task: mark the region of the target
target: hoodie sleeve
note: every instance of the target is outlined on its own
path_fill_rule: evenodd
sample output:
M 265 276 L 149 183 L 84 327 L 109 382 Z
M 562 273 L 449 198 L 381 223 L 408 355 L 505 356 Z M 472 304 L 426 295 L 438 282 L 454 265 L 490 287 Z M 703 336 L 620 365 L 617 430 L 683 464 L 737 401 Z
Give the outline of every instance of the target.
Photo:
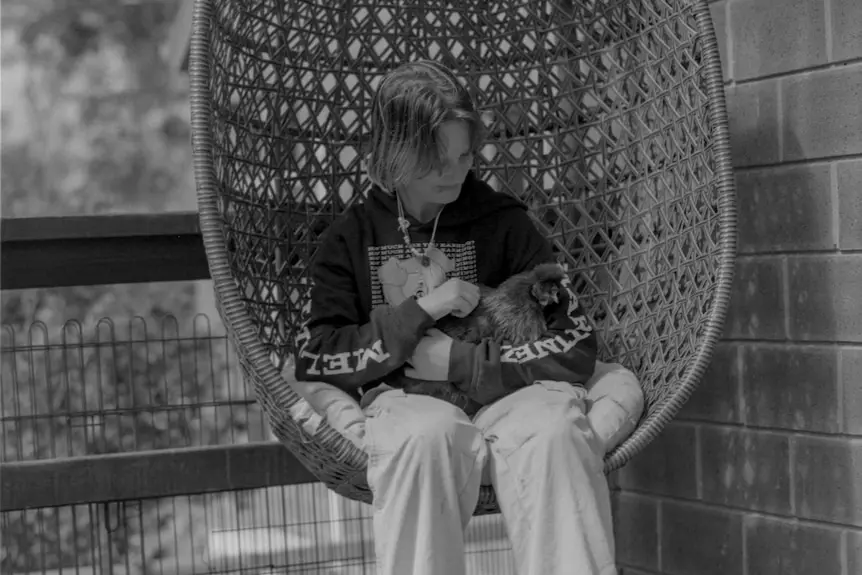
M 450 355 L 450 379 L 464 392 L 483 406 L 538 380 L 564 381 L 576 384 L 585 384 L 594 372 L 597 354 L 597 341 L 592 327 L 580 309 L 571 287 L 568 283 L 559 304 L 548 310 L 548 330 L 539 341 L 520 346 L 502 345 L 488 338 L 476 344 L 454 340 Z M 531 269 L 541 263 L 554 262 L 555 258 L 550 246 L 523 210 L 516 210 L 506 244 L 507 253 L 514 254 L 508 276 Z
M 308 304 L 308 319 L 297 339 L 298 350 L 295 361 L 295 377 L 301 381 L 320 381 L 329 383 L 347 392 L 356 392 L 360 387 L 383 377 L 402 366 L 411 355 L 426 330 L 433 326 L 434 320 L 411 297 L 396 307 L 380 306 L 373 310 L 365 322 L 356 278 L 349 254 L 349 241 L 340 230 L 333 230 L 322 246 L 312 270 L 312 288 Z

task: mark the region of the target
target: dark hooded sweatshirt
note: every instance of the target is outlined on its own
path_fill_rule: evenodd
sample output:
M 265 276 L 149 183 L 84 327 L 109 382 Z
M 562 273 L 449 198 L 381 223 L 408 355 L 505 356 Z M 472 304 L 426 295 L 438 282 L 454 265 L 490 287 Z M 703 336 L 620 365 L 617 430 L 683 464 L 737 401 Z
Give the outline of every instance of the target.
M 358 398 L 383 381 L 398 388 L 405 362 L 409 360 L 421 338 L 436 322 L 411 298 L 409 275 L 417 269 L 401 270 L 396 260 L 409 260 L 411 254 L 397 225 L 397 206 L 395 197 L 374 186 L 366 199 L 347 210 L 327 232 L 312 269 L 310 316 L 300 335 L 295 374 L 298 380 L 327 382 Z M 474 344 L 454 340 L 450 354 L 449 380 L 480 405 L 485 405 L 538 380 L 565 381 L 583 385 L 593 373 L 596 357 L 596 337 L 578 308 L 575 296 L 569 290 L 560 302 L 547 310 L 548 332 L 539 341 L 516 348 L 489 340 Z M 512 275 L 555 260 L 550 244 L 537 232 L 524 204 L 507 194 L 496 192 L 470 172 L 456 201 L 446 206 L 440 215 L 435 244 L 448 257 L 452 268 L 447 277 L 494 287 Z M 408 215 L 410 239 L 422 251 L 432 235 L 433 221 L 421 224 Z M 378 270 L 387 263 L 402 271 L 386 276 L 388 286 L 384 289 Z M 392 298 L 393 278 L 404 285 L 403 295 Z

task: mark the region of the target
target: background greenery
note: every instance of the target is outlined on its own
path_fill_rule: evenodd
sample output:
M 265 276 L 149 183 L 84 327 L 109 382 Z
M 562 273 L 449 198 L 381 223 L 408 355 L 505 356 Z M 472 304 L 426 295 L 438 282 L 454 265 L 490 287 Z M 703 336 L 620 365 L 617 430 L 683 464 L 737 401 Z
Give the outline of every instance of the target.
M 57 216 L 187 210 L 195 208 L 186 77 L 167 65 L 166 41 L 181 1 L 177 0 L 5 0 L 0 4 L 2 28 L 2 217 Z M 227 376 L 228 353 L 223 338 L 212 338 L 197 314 L 199 284 L 173 283 L 17 290 L 2 292 L 2 376 L 3 460 L 13 461 L 238 441 L 247 426 L 247 410 L 222 409 L 221 418 L 200 404 L 221 404 L 242 396 L 241 383 Z M 112 525 L 113 535 L 105 538 L 106 519 L 98 507 L 4 514 L 0 572 L 25 572 L 105 561 L 125 566 L 125 571 L 146 573 L 188 541 L 173 534 L 201 511 L 190 501 L 180 521 L 178 508 L 154 503 L 127 507 L 122 525 Z

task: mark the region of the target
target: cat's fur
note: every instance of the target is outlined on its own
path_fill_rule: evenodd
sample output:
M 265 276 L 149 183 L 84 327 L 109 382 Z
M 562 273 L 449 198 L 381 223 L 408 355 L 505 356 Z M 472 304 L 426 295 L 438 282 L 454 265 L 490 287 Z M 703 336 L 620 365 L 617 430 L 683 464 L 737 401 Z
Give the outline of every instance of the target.
M 518 346 L 538 340 L 547 328 L 545 317 L 545 308 L 553 303 L 559 303 L 559 295 L 564 289 L 565 273 L 558 264 L 539 264 L 534 269 L 514 275 L 503 282 L 496 288 L 480 286 L 480 302 L 471 314 L 463 318 L 449 315 L 437 321 L 435 327 L 453 338 L 473 343 L 489 338 L 498 342 Z M 430 395 L 454 404 L 470 415 L 474 414 L 481 406 L 463 393 L 453 384 L 447 382 L 420 380 L 404 378 L 404 392 Z

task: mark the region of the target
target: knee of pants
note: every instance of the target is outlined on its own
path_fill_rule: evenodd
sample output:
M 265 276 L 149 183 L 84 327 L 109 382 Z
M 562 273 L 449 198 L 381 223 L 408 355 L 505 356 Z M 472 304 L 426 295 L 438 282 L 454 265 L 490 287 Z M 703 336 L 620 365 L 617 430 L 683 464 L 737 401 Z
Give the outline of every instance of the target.
M 412 459 L 421 465 L 439 460 L 441 453 L 448 453 L 451 459 L 464 458 L 477 459 L 485 452 L 484 440 L 480 431 L 461 410 L 443 401 L 425 396 L 409 395 L 396 391 L 391 393 L 390 397 L 378 399 L 375 403 L 375 409 L 370 410 L 366 434 L 366 448 L 370 454 L 383 454 L 399 452 L 409 452 Z
M 536 388 L 528 392 L 535 397 L 526 397 L 524 402 L 516 405 L 488 431 L 494 435 L 494 445 L 497 450 L 511 453 L 517 450 L 529 450 L 533 453 L 553 459 L 562 452 L 575 452 L 592 460 L 597 458 L 601 452 L 600 444 L 581 407 L 580 401 L 568 401 L 569 390 L 563 388 L 563 393 L 556 393 L 556 389 L 544 390 Z
M 580 461 L 579 465 L 596 474 L 602 474 L 602 446 L 587 420 L 582 414 L 577 412 L 572 414 L 557 413 L 540 421 L 526 429 L 526 438 L 519 447 L 515 446 L 513 451 L 519 452 L 519 457 L 525 457 L 535 465 L 569 470 L 573 461 Z
M 525 431 L 529 436 L 529 442 L 534 449 L 539 449 L 550 452 L 560 449 L 568 449 L 578 436 L 584 434 L 585 430 L 577 428 L 577 418 L 565 413 L 552 413 L 554 414 L 539 421 L 534 421 Z

